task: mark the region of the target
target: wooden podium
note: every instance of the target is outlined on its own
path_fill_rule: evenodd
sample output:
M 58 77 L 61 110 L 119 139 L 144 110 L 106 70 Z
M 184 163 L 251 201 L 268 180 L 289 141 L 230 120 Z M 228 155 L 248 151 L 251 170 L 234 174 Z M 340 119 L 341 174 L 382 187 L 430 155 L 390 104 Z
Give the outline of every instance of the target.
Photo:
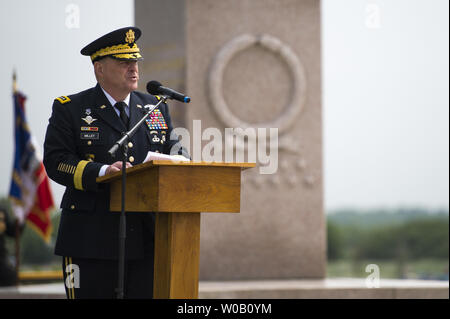
M 241 173 L 243 169 L 254 167 L 255 163 L 218 163 L 161 161 L 157 160 L 137 165 L 127 169 L 126 201 L 125 208 L 127 212 L 156 212 L 155 237 L 154 275 L 154 299 L 185 299 L 198 298 L 199 263 L 200 247 L 200 212 L 205 213 L 219 212 L 230 213 L 238 213 L 240 209 L 240 197 Z M 110 211 L 120 212 L 121 208 L 121 173 L 119 172 L 97 178 L 97 182 L 110 183 Z

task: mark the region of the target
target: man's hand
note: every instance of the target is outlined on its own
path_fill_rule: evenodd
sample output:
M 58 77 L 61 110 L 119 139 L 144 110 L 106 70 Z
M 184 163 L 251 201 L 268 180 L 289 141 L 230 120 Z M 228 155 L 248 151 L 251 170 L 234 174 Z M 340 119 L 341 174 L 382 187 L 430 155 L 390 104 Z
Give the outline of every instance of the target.
M 118 161 L 108 166 L 105 172 L 105 175 L 116 172 L 120 171 L 122 168 L 122 161 Z M 126 168 L 132 167 L 132 164 L 128 162 L 126 162 Z

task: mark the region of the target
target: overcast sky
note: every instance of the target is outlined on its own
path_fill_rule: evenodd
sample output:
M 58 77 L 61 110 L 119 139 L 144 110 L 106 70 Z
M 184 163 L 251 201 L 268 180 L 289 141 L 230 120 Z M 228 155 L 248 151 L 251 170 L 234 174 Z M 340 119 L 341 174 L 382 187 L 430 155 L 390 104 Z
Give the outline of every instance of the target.
M 449 199 L 449 44 L 448 39 L 449 21 L 447 0 L 322 0 L 322 36 L 324 135 L 324 159 L 325 205 L 328 210 L 343 207 L 373 208 L 406 206 L 411 207 L 448 208 Z M 134 24 L 133 1 L 87 0 L 0 1 L 0 32 L 3 43 L 0 55 L 0 99 L 3 110 L 0 119 L 2 157 L 0 159 L 0 196 L 8 195 L 13 155 L 13 141 L 11 81 L 13 67 L 17 70 L 19 87 L 28 97 L 26 105 L 29 125 L 38 142 L 42 145 L 54 97 L 74 93 L 94 85 L 95 81 L 89 59 L 80 55 L 79 50 L 93 39 L 116 28 Z M 55 200 L 59 204 L 64 188 L 52 182 Z M 79 21 L 74 15 L 79 8 Z
M 397 206 L 448 207 L 449 199 L 449 2 L 445 0 L 394 0 L 378 1 L 348 0 L 325 0 L 322 4 L 324 143 L 325 204 L 327 208 L 350 206 L 366 207 Z
M 0 144 L 3 154 L 0 160 L 0 196 L 9 194 L 9 190 L 14 148 L 13 139 L 13 111 L 11 91 L 11 80 L 13 68 L 17 71 L 19 88 L 28 98 L 26 102 L 27 119 L 32 133 L 36 138 L 39 144 L 43 145 L 46 129 L 51 112 L 51 107 L 55 97 L 72 94 L 86 89 L 96 84 L 90 59 L 79 53 L 82 47 L 102 35 L 115 29 L 134 24 L 134 1 L 130 0 L 42 0 L 38 1 L 26 0 L 15 0 L 13 1 L 0 1 L 0 35 L 4 42 L 0 56 L 0 99 L 3 109 L 0 119 L 0 126 L 2 137 Z M 51 186 L 53 191 L 55 202 L 59 205 L 65 187 L 52 182 Z

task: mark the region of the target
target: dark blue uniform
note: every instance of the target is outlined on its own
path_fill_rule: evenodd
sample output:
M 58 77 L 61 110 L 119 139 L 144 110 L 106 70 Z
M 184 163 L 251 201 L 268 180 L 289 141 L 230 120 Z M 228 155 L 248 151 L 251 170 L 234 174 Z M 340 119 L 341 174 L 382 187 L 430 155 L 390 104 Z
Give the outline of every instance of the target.
M 13 238 L 15 237 L 15 230 L 14 223 L 10 219 L 9 215 L 6 208 L 0 205 L 0 286 L 11 286 L 17 284 L 17 275 L 15 270 L 13 266 L 9 263 L 8 258 L 8 252 L 6 248 L 6 236 Z
M 114 298 L 114 291 L 105 293 L 102 289 L 95 293 L 95 287 L 89 287 L 93 280 L 97 280 L 95 286 L 101 281 L 107 291 L 117 283 L 117 273 L 119 213 L 109 212 L 109 185 L 95 183 L 102 165 L 111 164 L 122 159 L 109 157 L 108 151 L 126 129 L 99 85 L 97 86 L 74 95 L 65 96 L 55 99 L 44 143 L 44 164 L 49 178 L 67 187 L 61 203 L 62 212 L 55 250 L 56 255 L 64 256 L 64 269 L 70 263 L 77 264 L 76 261 L 82 264 L 87 260 L 95 260 L 92 264 L 96 264 L 103 272 L 105 278 L 101 279 L 94 272 L 87 274 L 80 265 L 81 286 L 68 293 L 71 298 L 84 297 Z M 151 297 L 152 292 L 154 241 L 154 225 L 155 217 L 153 213 L 139 213 L 127 212 L 127 232 L 125 257 L 127 261 L 127 297 Z M 167 106 L 163 103 L 148 120 L 137 131 L 128 145 L 128 160 L 133 166 L 144 161 L 148 151 L 152 151 L 170 154 L 171 147 L 179 141 L 170 139 L 172 126 Z M 157 97 L 139 92 L 131 92 L 129 105 L 130 115 L 130 128 L 142 118 L 145 105 L 158 103 Z

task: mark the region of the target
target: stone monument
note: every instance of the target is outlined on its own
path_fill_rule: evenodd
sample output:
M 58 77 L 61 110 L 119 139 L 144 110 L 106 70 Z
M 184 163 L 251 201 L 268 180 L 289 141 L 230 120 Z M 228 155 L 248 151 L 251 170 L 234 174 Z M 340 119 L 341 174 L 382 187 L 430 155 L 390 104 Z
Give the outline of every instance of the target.
M 201 0 L 171 1 L 152 1 L 136 0 L 136 25 L 144 30 L 143 45 L 145 60 L 141 65 L 142 86 L 150 79 L 156 79 L 166 85 L 186 92 L 192 99 L 191 104 L 184 106 L 171 103 L 171 110 L 177 125 L 186 127 L 194 136 L 200 122 L 202 130 L 214 127 L 224 134 L 225 128 L 262 129 L 278 128 L 278 154 L 276 170 L 273 174 L 261 174 L 262 162 L 256 168 L 243 172 L 241 202 L 241 212 L 237 214 L 211 214 L 202 216 L 201 235 L 200 280 L 231 280 L 305 278 L 325 278 L 326 254 L 326 226 L 323 208 L 321 73 L 320 20 L 320 0 L 231 0 L 213 1 Z M 200 147 L 210 142 L 205 138 Z M 189 143 L 194 147 L 196 141 Z

